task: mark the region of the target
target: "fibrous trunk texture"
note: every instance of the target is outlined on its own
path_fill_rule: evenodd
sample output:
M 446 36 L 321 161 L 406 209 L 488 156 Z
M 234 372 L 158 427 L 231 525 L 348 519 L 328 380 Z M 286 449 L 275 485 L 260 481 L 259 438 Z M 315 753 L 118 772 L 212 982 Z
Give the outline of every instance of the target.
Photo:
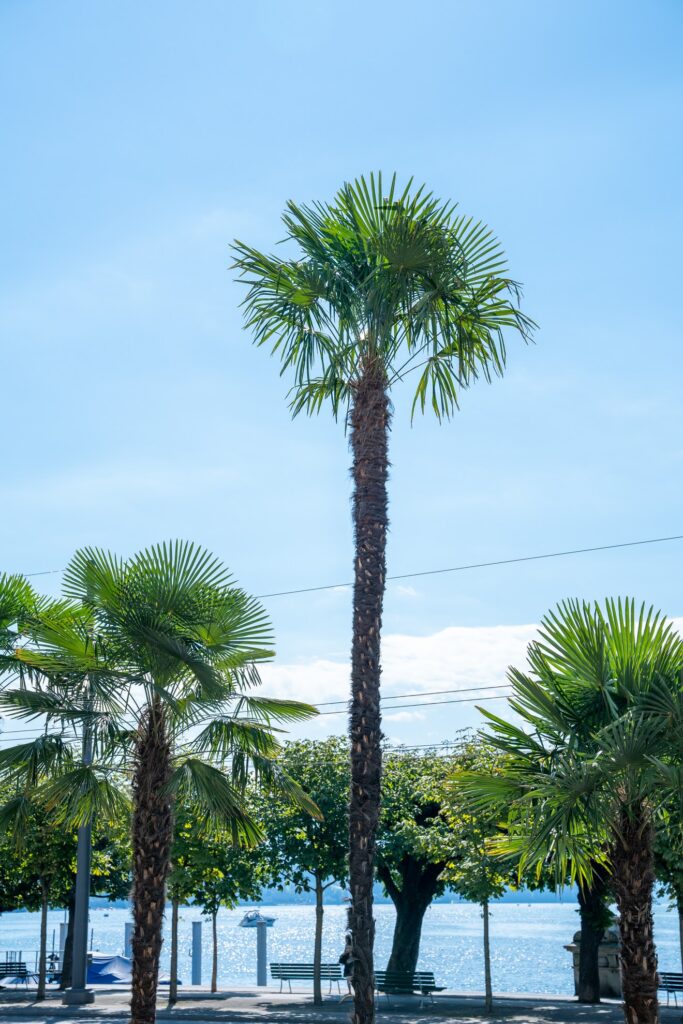
M 132 942 L 132 981 L 131 1024 L 154 1024 L 167 875 L 169 870 L 172 835 L 172 806 L 166 789 L 171 769 L 171 753 L 162 707 L 157 703 L 150 707 L 140 727 L 136 744 L 133 783 L 133 819 L 132 834 L 133 856 L 133 887 L 132 892 L 134 927 Z
M 320 974 L 321 969 L 322 949 L 323 915 L 324 915 L 323 904 L 324 889 L 323 888 L 322 879 L 316 875 L 315 880 L 315 927 L 314 950 L 314 1004 L 318 1005 L 322 1004 L 322 990 Z
M 349 916 L 352 949 L 351 960 L 351 980 L 354 996 L 353 1024 L 374 1024 L 374 964 L 373 873 L 380 800 L 381 771 L 380 640 L 386 569 L 388 435 L 390 415 L 382 370 L 370 366 L 356 387 L 351 412 L 351 446 L 353 458 L 353 513 L 355 544 L 350 722 L 351 772 L 349 838 L 349 868 L 351 901 Z
M 613 847 L 613 884 L 620 917 L 621 966 L 625 1024 L 658 1024 L 659 1018 L 657 996 L 657 960 L 653 934 L 652 897 L 654 878 L 652 851 L 652 827 L 645 809 L 641 804 L 623 809 Z
M 584 882 L 579 885 L 578 894 L 581 939 L 579 950 L 578 988 L 577 997 L 579 1002 L 591 1004 L 600 1003 L 599 948 L 604 933 L 605 899 L 607 891 L 607 874 L 596 864 L 590 882 Z

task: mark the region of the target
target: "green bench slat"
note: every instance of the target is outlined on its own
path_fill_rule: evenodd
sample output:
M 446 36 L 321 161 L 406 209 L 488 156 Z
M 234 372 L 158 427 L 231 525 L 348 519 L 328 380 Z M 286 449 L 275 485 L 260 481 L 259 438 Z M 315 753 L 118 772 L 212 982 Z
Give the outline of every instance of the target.
M 407 993 L 420 992 L 424 994 L 433 992 L 444 991 L 443 987 L 436 986 L 434 972 L 418 971 L 413 973 L 388 971 L 375 971 L 375 986 L 379 992 L 389 989 L 397 993 Z
M 659 972 L 658 979 L 658 984 L 661 989 L 668 990 L 672 992 L 677 991 L 683 991 L 683 973 L 667 972 Z
M 278 963 L 270 963 L 270 970 L 273 978 L 287 980 L 308 980 L 314 977 L 314 966 L 310 964 Z M 341 966 L 337 964 L 320 964 L 320 977 L 325 980 L 341 980 L 342 976 Z

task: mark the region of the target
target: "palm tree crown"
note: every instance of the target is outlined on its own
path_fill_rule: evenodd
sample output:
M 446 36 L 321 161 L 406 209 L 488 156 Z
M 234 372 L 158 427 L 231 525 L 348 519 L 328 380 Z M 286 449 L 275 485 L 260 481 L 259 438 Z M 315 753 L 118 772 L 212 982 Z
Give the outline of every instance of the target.
M 504 329 L 512 328 L 529 340 L 535 324 L 518 309 L 519 287 L 506 273 L 506 262 L 498 241 L 484 224 L 456 213 L 455 204 L 440 201 L 422 186 L 412 191 L 412 178 L 401 191 L 394 175 L 385 189 L 381 173 L 343 185 L 331 202 L 302 206 L 290 201 L 283 217 L 287 240 L 299 251 L 290 260 L 264 254 L 242 242 L 234 243 L 235 265 L 248 289 L 244 303 L 246 324 L 258 345 L 270 343 L 279 352 L 283 372 L 291 369 L 294 375 L 293 410 L 316 412 L 328 398 L 336 414 L 347 406 L 358 383 L 371 365 L 378 367 L 387 388 L 414 371 L 420 371 L 412 409 L 430 404 L 438 417 L 449 416 L 457 406 L 459 392 L 481 374 L 487 379 L 502 372 L 505 361 Z

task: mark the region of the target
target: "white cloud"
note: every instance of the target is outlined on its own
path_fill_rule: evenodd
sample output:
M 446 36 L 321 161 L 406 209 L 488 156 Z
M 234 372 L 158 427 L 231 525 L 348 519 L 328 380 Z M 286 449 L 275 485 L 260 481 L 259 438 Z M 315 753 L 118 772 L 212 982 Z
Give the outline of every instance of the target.
M 397 584 L 391 588 L 397 596 L 407 598 L 416 598 L 420 596 L 419 591 L 411 585 Z
M 383 715 L 382 719 L 384 723 L 389 722 L 394 723 L 403 722 L 422 721 L 426 718 L 423 713 L 416 711 L 399 711 L 399 712 Z
M 382 690 L 385 696 L 441 690 L 464 691 L 463 696 L 470 696 L 474 687 L 500 686 L 502 693 L 506 688 L 506 672 L 509 665 L 524 666 L 527 645 L 535 637 L 538 627 L 534 624 L 485 627 L 450 627 L 428 636 L 389 634 L 383 640 Z M 321 711 L 342 711 L 349 694 L 350 669 L 347 662 L 328 659 L 314 659 L 300 663 L 273 663 L 262 666 L 264 692 L 274 696 L 298 699 L 322 706 Z M 385 721 L 417 721 L 421 716 L 410 711 L 401 711 L 399 704 L 393 712 L 387 703 Z M 343 721 L 342 715 L 318 718 L 319 725 L 327 727 Z M 683 617 L 671 619 L 679 632 L 683 633 Z M 426 699 L 436 701 L 440 698 L 435 695 Z M 457 699 L 457 692 L 446 697 Z
M 475 686 L 504 685 L 507 667 L 511 664 L 523 664 L 526 647 L 535 634 L 537 626 L 531 624 L 516 626 L 474 627 L 450 627 L 428 636 L 390 634 L 384 637 L 382 687 L 385 695 L 444 689 L 463 690 Z M 345 700 L 349 693 L 350 670 L 347 662 L 325 659 L 314 659 L 303 663 L 275 663 L 262 667 L 264 689 L 273 695 L 310 701 L 317 704 L 335 700 Z

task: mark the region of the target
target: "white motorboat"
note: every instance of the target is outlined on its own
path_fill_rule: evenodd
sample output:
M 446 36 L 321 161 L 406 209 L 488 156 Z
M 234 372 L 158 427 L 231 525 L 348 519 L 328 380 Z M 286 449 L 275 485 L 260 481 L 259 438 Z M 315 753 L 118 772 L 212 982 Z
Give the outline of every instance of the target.
M 276 918 L 263 915 L 257 910 L 252 910 L 246 912 L 243 918 L 239 923 L 239 927 L 248 928 L 253 928 L 265 923 L 267 927 L 272 927 L 276 919 Z

